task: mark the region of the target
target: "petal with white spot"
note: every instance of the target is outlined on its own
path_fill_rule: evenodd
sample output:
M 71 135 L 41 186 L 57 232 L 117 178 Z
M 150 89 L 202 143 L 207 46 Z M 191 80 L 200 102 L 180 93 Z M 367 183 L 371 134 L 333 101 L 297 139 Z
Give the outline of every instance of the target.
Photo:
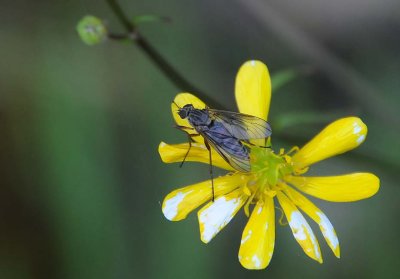
M 367 127 L 360 118 L 354 117 L 347 117 L 335 121 L 326 127 L 317 135 L 303 147 L 291 158 L 296 168 L 301 169 L 322 160 L 345 152 L 355 148 L 361 144 L 365 139 L 367 132 Z
M 239 253 L 239 260 L 243 267 L 250 269 L 263 269 L 267 267 L 270 262 L 274 250 L 275 238 L 275 215 L 273 198 L 269 197 L 266 197 L 265 201 L 261 200 L 258 201 L 254 208 L 247 224 L 243 232 Z
M 198 218 L 200 229 L 201 240 L 205 243 L 207 243 L 221 230 L 225 227 L 243 205 L 246 200 L 248 196 L 244 194 L 240 188 L 226 195 L 217 198 L 214 202 L 210 202 L 201 209 L 198 213 Z
M 291 201 L 303 211 L 312 219 L 318 224 L 325 239 L 331 249 L 337 258 L 340 258 L 340 250 L 338 238 L 333 226 L 325 214 L 309 200 L 301 194 L 292 188 L 286 185 L 283 185 L 285 193 Z
M 277 196 L 280 204 L 282 208 L 289 223 L 289 225 L 296 240 L 302 248 L 306 255 L 322 264 L 322 258 L 319 245 L 317 240 L 311 228 L 301 213 L 297 208 L 290 200 L 286 195 L 281 192 L 277 192 Z
M 212 189 L 211 180 L 207 180 L 199 183 L 175 190 L 168 194 L 163 201 L 162 210 L 164 215 L 168 220 L 177 221 L 184 219 L 192 211 L 204 203 L 212 199 Z M 245 179 L 243 174 L 235 174 L 218 177 L 214 179 L 214 189 L 216 197 L 226 194 L 239 187 Z

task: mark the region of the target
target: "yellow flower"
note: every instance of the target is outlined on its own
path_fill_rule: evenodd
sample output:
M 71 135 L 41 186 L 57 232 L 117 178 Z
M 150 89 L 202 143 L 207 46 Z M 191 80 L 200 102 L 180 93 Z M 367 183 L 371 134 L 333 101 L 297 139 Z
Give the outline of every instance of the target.
M 193 210 L 206 203 L 198 212 L 201 240 L 206 244 L 221 230 L 225 227 L 242 206 L 249 220 L 243 232 L 239 252 L 239 261 L 246 269 L 262 269 L 267 267 L 272 257 L 275 241 L 275 210 L 274 197 L 278 200 L 296 240 L 307 255 L 322 264 L 321 251 L 317 240 L 311 228 L 301 212 L 303 212 L 319 225 L 323 236 L 336 257 L 340 258 L 340 250 L 337 235 L 331 223 L 325 214 L 300 192 L 328 201 L 339 202 L 357 201 L 374 195 L 379 190 L 379 178 L 369 173 L 353 173 L 344 175 L 317 177 L 303 176 L 311 165 L 317 162 L 353 149 L 364 141 L 367 133 L 367 126 L 358 117 L 346 117 L 331 123 L 302 148 L 294 148 L 286 154 L 283 150 L 275 154 L 271 149 L 252 146 L 250 156 L 251 172 L 237 172 L 216 151 L 212 151 L 213 165 L 228 170 L 229 174 L 214 179 L 215 201 L 211 202 L 212 194 L 210 180 L 178 189 L 168 194 L 164 200 L 162 210 L 166 218 L 172 221 L 182 220 Z M 271 86 L 268 68 L 260 61 L 248 61 L 240 68 L 236 80 L 235 91 L 236 99 L 240 112 L 256 116 L 267 120 L 271 95 Z M 188 143 L 171 145 L 161 142 L 159 146 L 159 153 L 164 162 L 169 163 L 182 161 L 189 147 Z M 186 160 L 208 163 L 209 157 L 203 138 L 198 136 L 195 141 Z M 188 93 L 177 94 L 174 102 L 182 108 L 185 104 L 191 104 L 196 108 L 205 108 L 206 106 L 201 100 Z M 173 102 L 172 112 L 177 125 L 189 126 L 188 121 L 177 116 L 177 107 Z M 249 206 L 254 207 L 249 215 Z M 254 140 L 255 144 L 262 144 Z

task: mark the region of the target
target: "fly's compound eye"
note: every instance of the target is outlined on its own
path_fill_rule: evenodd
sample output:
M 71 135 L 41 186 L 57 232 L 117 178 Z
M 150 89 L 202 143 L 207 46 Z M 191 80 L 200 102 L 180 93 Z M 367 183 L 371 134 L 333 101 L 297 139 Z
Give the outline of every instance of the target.
M 182 119 L 185 119 L 187 117 L 188 113 L 189 112 L 185 109 L 179 109 L 178 114 Z
M 193 109 L 193 105 L 189 104 L 187 104 L 182 107 L 184 108 L 180 108 L 178 112 L 179 116 L 183 119 L 187 118 L 190 111 Z

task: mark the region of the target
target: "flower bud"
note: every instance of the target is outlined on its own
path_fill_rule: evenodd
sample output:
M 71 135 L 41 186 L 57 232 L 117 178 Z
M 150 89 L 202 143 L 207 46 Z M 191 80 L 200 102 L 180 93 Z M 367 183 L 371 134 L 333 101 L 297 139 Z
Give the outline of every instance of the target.
M 100 43 L 104 41 L 107 36 L 107 30 L 102 20 L 94 16 L 88 15 L 81 19 L 77 25 L 76 29 L 82 41 L 88 45 L 95 45 Z

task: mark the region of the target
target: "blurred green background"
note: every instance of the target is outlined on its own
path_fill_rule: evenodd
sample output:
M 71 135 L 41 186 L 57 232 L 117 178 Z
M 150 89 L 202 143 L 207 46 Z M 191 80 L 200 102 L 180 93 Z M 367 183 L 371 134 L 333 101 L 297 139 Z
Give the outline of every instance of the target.
M 373 172 L 381 178 L 381 189 L 375 197 L 355 203 L 331 203 L 315 200 L 316 204 L 328 215 L 339 236 L 342 257 L 338 260 L 332 254 L 315 225 L 310 222 L 320 242 L 325 264 L 319 264 L 306 257 L 292 236 L 289 227 L 278 226 L 275 252 L 269 267 L 262 271 L 248 271 L 240 266 L 237 257 L 241 234 L 247 219 L 242 212 L 207 246 L 200 241 L 196 213 L 181 222 L 171 223 L 163 217 L 160 206 L 164 196 L 173 189 L 208 179 L 208 166 L 188 163 L 181 169 L 176 165 L 164 165 L 156 152 L 160 141 L 175 143 L 185 141 L 185 136 L 173 127 L 169 104 L 179 91 L 136 46 L 112 41 L 93 47 L 85 46 L 76 34 L 75 26 L 83 15 L 93 14 L 106 20 L 111 30 L 124 31 L 104 1 L 37 1 L 1 1 L 0 18 L 1 55 L 0 70 L 0 278 L 299 278 L 400 278 L 399 212 L 400 126 L 399 108 L 400 102 L 400 3 L 396 0 L 301 1 L 275 0 L 196 1 L 128 0 L 119 1 L 128 15 L 155 14 L 171 17 L 171 24 L 154 23 L 142 25 L 140 30 L 158 51 L 188 79 L 227 109 L 236 110 L 233 92 L 235 75 L 240 65 L 250 58 L 266 62 L 272 75 L 284 69 L 308 68 L 294 80 L 274 92 L 270 116 L 274 131 L 273 142 L 275 149 L 303 144 L 328 123 L 341 116 L 359 115 L 369 127 L 368 139 L 359 149 L 313 166 L 310 174 L 332 175 L 358 171 Z

